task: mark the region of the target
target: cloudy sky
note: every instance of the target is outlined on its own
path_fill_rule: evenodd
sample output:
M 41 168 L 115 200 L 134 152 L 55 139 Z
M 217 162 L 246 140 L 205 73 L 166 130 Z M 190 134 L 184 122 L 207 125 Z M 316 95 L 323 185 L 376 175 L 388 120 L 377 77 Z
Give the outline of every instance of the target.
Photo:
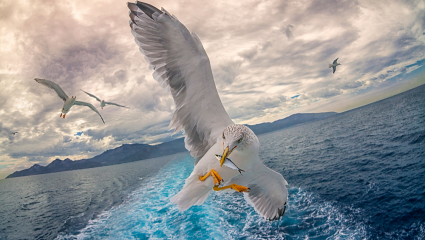
M 287 0 L 244 1 L 152 0 L 151 5 L 165 8 L 199 36 L 210 59 L 218 91 L 226 109 L 235 122 L 252 124 L 276 120 L 300 112 L 345 111 L 395 94 L 425 83 L 425 1 L 367 1 Z M 81 159 L 91 157 L 126 143 L 159 143 L 173 138 L 167 129 L 174 107 L 170 93 L 160 87 L 153 78 L 147 64 L 135 43 L 128 24 L 128 12 L 126 1 L 116 0 L 50 0 L 1 0 L 0 8 L 0 179 L 15 171 L 30 167 L 36 163 L 45 165 L 57 158 Z M 45 78 L 58 83 L 69 96 L 77 96 L 77 100 L 92 102 L 98 108 L 106 122 L 105 126 L 98 115 L 85 107 L 73 107 L 65 119 L 59 118 L 62 102 L 53 91 L 35 82 L 33 78 Z M 95 94 L 99 97 L 132 108 L 128 109 L 109 106 L 101 110 L 97 102 L 78 89 Z M 341 64 L 334 75 L 328 66 L 336 57 Z

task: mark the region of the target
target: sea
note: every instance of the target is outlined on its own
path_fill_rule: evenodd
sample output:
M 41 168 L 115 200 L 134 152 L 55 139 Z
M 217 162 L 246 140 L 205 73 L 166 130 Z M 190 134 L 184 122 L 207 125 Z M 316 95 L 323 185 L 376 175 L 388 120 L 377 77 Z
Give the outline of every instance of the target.
M 241 193 L 224 192 L 213 192 L 203 205 L 193 207 L 182 213 L 168 200 L 178 192 L 193 169 L 193 160 L 187 152 L 158 158 L 105 167 L 0 180 L 0 240 L 17 239 L 425 239 L 425 85 L 416 88 L 392 97 L 318 121 L 304 124 L 259 136 L 262 160 L 269 167 L 282 174 L 288 182 L 289 202 L 285 215 L 278 221 L 266 221 L 246 202 Z

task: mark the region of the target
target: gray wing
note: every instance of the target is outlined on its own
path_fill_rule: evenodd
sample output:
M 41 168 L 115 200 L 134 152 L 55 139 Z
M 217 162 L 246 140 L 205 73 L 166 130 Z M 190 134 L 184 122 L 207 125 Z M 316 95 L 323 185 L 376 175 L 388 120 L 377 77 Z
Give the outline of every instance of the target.
M 199 39 L 194 33 L 190 33 L 186 27 L 164 9 L 160 10 L 146 3 L 137 2 L 135 3 L 128 3 L 131 31 L 139 48 L 150 65 L 150 69 L 154 71 L 153 76 L 160 84 L 170 89 L 176 105 L 176 109 L 170 124 L 170 128 L 174 128 L 176 132 L 184 130 L 185 134 L 185 146 L 195 159 L 195 165 L 209 148 L 216 143 L 225 127 L 233 123 L 224 108 L 218 94 L 214 81 L 209 59 Z
M 42 79 L 36 78 L 34 80 L 39 83 L 56 91 L 57 95 L 64 101 L 65 101 L 69 98 L 68 97 L 65 92 L 61 89 L 59 85 L 49 80 Z
M 113 105 L 126 108 L 130 108 L 128 107 L 114 103 L 110 102 L 105 102 L 107 101 L 103 102 L 108 105 Z
M 84 91 L 80 89 L 82 91 L 88 95 L 94 98 L 98 101 L 101 102 L 101 99 L 100 99 L 94 95 Z
M 338 58 L 334 60 L 333 63 L 334 64 L 336 64 L 338 59 Z
M 331 67 L 333 68 L 333 72 L 334 74 L 336 70 L 336 66 Z
M 75 100 L 74 105 L 87 106 L 97 113 L 101 118 L 104 124 L 105 124 L 105 123 L 101 115 L 97 110 L 92 104 L 80 101 L 76 101 Z
M 229 185 L 234 183 L 240 185 L 250 188 L 248 193 L 244 192 L 244 196 L 248 203 L 252 205 L 256 211 L 266 219 L 271 221 L 280 219 L 285 212 L 287 206 L 288 196 L 288 192 L 286 187 L 287 183 L 283 176 L 267 167 L 262 162 L 258 162 L 254 168 L 253 166 L 254 171 L 247 171 L 240 175 L 240 174 L 230 180 L 226 185 Z

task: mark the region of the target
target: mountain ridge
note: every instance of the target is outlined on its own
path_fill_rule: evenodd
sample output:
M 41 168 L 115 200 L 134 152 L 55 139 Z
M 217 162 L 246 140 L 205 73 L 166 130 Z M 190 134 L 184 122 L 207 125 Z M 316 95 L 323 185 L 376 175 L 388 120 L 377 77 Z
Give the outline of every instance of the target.
M 20 171 L 16 171 L 5 178 L 9 178 L 58 172 L 82 169 L 112 165 L 131 162 L 174 154 L 180 152 L 187 151 L 184 146 L 184 138 L 180 138 L 174 140 L 156 145 L 142 144 L 137 143 L 133 144 L 124 144 L 116 148 L 107 150 L 100 154 L 89 159 L 75 160 L 74 161 L 68 158 L 63 160 L 56 159 L 46 166 L 35 164 L 29 168 Z M 254 132 L 257 135 L 287 128 L 304 123 L 320 120 L 338 114 L 335 112 L 325 112 L 323 113 L 299 113 L 288 116 L 288 117 L 271 122 L 262 123 L 254 125 L 248 125 Z

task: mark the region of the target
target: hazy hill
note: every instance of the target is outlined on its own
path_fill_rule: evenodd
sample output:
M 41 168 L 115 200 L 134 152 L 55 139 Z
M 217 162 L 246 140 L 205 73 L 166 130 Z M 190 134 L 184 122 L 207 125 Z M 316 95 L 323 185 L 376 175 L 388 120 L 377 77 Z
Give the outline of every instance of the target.
M 31 167 L 27 169 L 14 172 L 5 178 L 9 178 L 41 174 L 65 171 L 97 167 L 117 164 L 164 156 L 186 151 L 184 144 L 184 139 L 180 138 L 169 142 L 162 143 L 157 145 L 139 144 L 123 144 L 122 146 L 112 149 L 106 151 L 101 154 L 89 159 L 78 160 L 74 161 L 67 159 L 63 160 L 57 159 L 46 166 L 42 166 L 35 164 Z M 295 125 L 313 121 L 326 118 L 338 114 L 335 112 L 327 112 L 325 113 L 300 113 L 292 115 L 286 118 L 269 123 L 263 123 L 255 125 L 248 125 L 257 135 L 294 126 Z

